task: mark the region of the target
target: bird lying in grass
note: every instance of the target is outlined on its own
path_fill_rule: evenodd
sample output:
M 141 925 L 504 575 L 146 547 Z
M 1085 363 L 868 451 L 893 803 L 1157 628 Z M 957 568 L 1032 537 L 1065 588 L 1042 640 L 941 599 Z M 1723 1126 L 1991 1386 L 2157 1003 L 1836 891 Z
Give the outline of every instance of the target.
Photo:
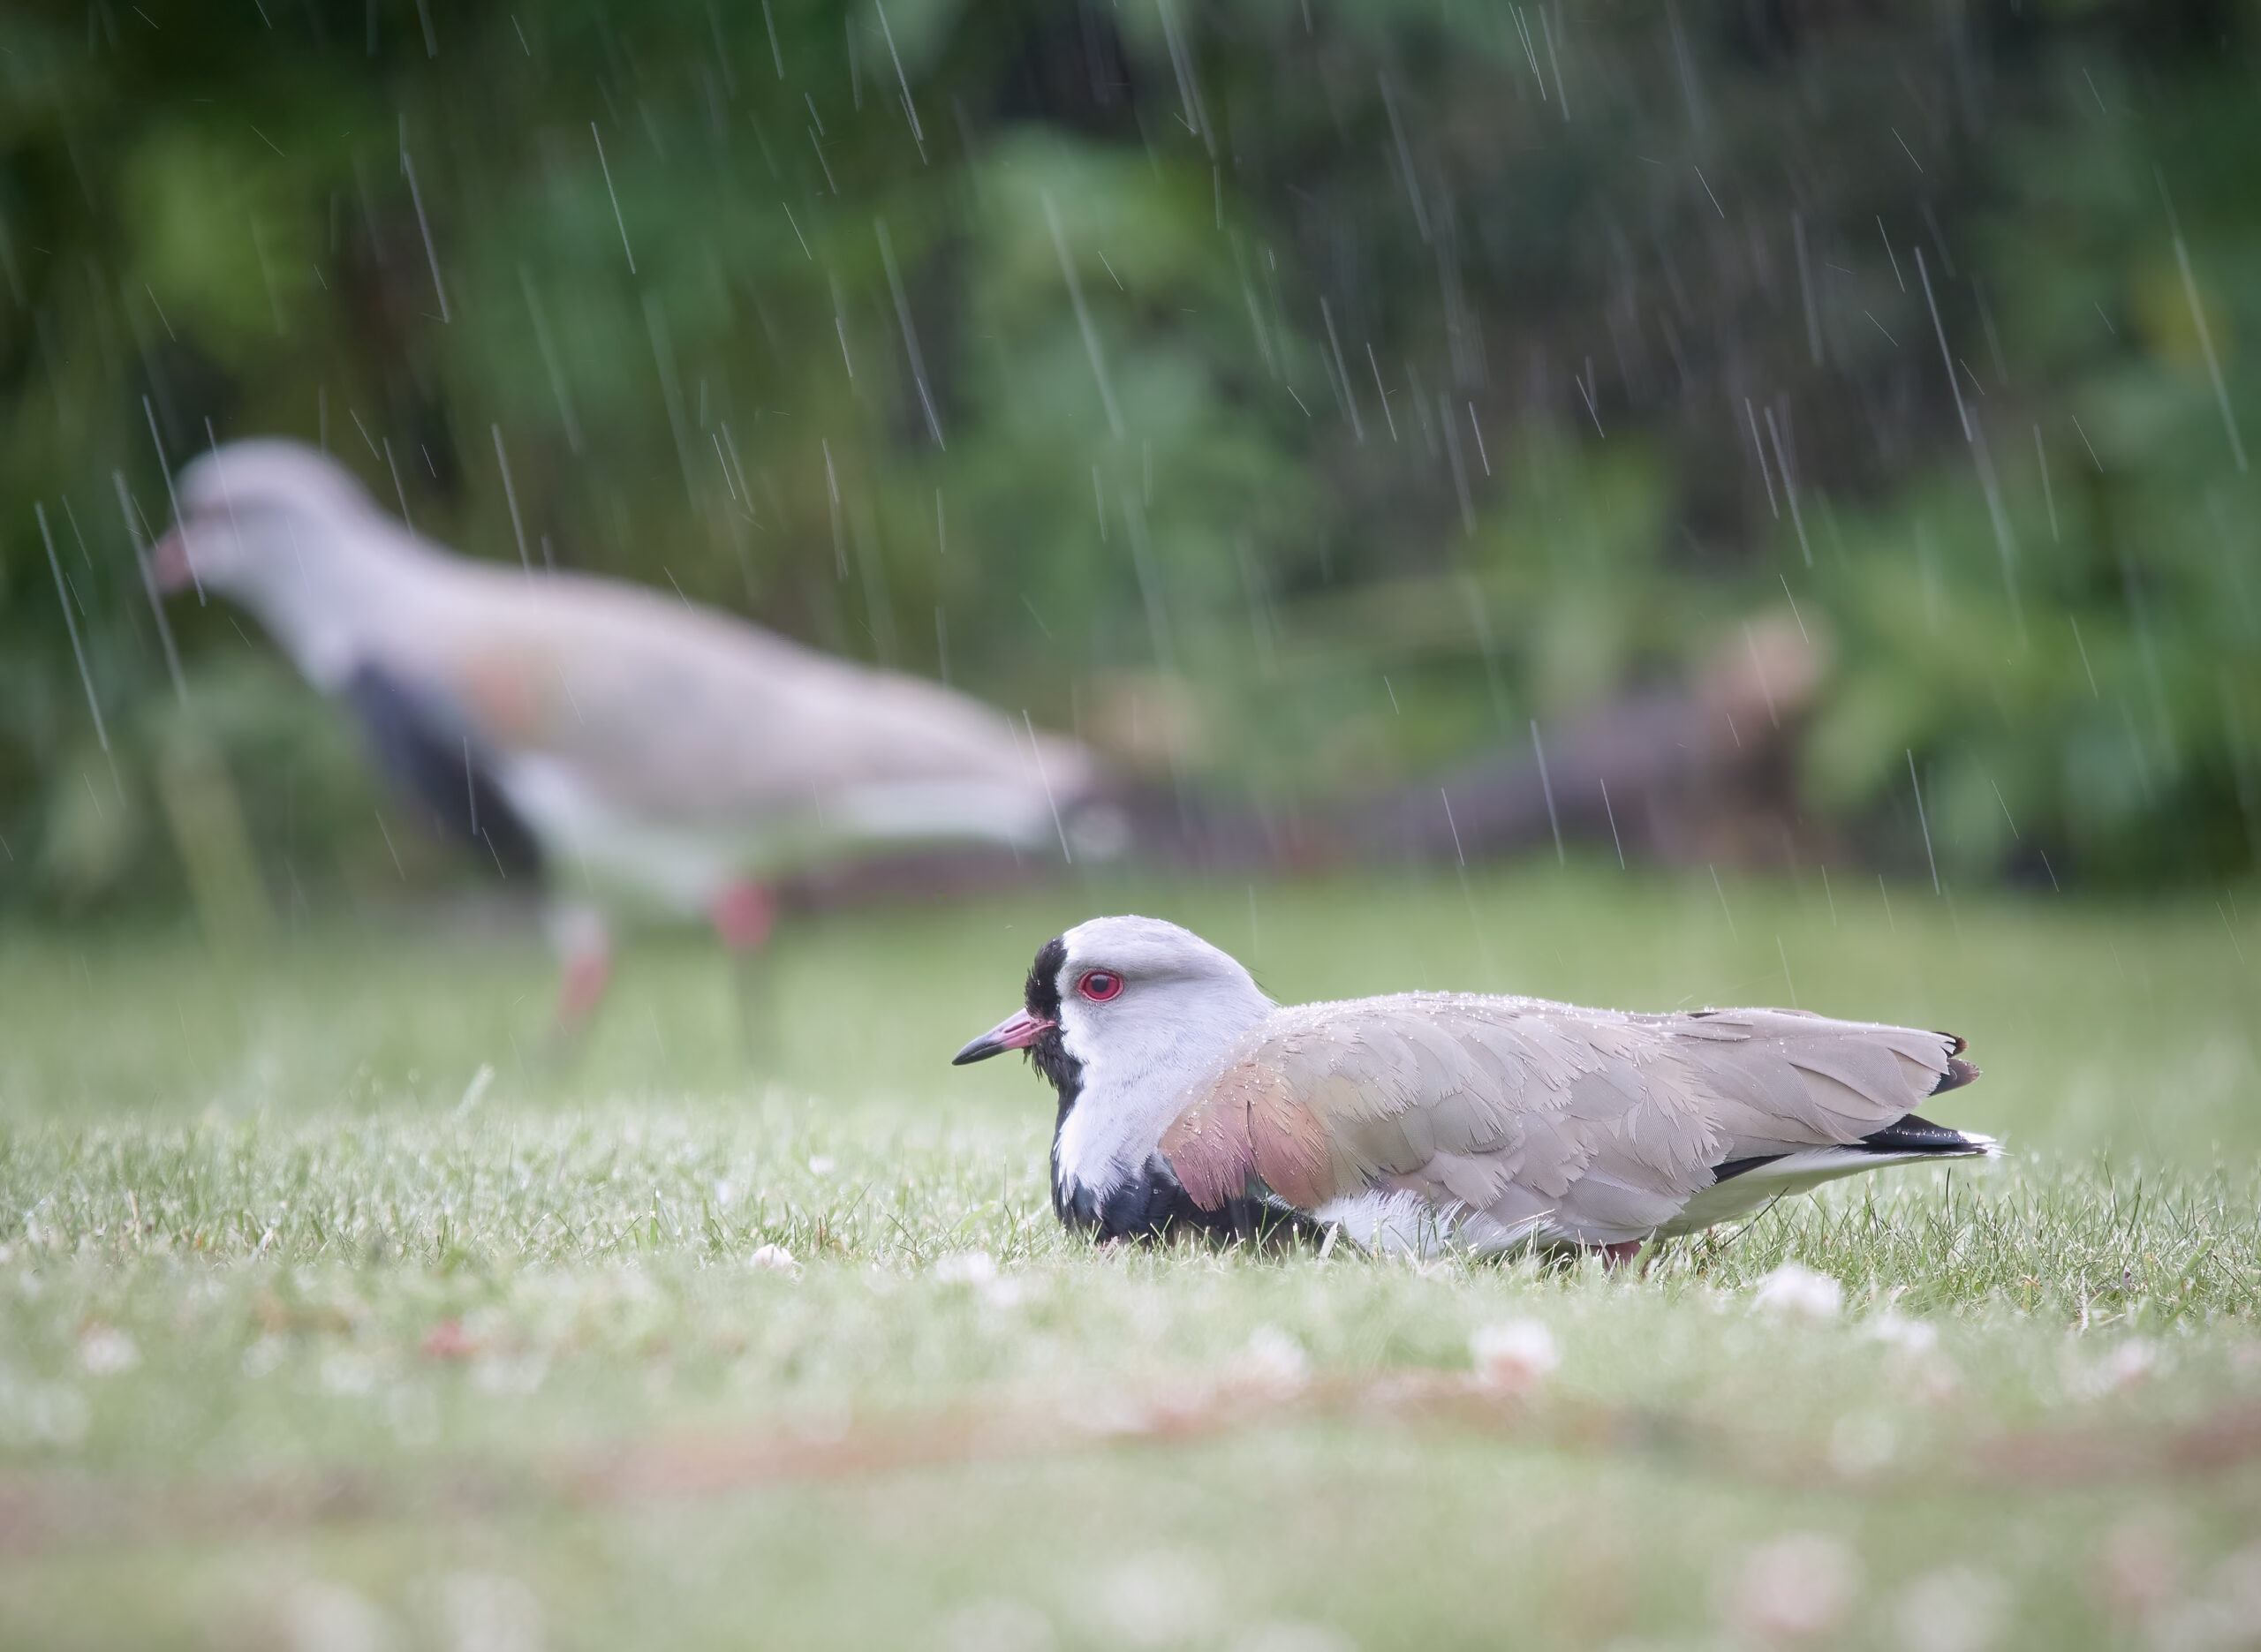
M 1007 716 L 940 684 L 819 653 L 730 615 L 615 580 L 494 565 L 452 555 L 381 509 L 344 465 L 295 441 L 255 439 L 225 445 L 185 468 L 178 481 L 179 520 L 151 553 L 154 577 L 168 591 L 211 588 L 251 607 L 309 681 L 353 711 L 376 761 L 437 826 L 510 874 L 542 874 L 565 971 L 557 1025 L 571 1035 L 595 1008 L 609 976 L 609 917 L 705 917 L 741 955 L 760 949 L 773 920 L 769 880 L 876 845 L 975 840 L 1035 849 L 1104 820 L 1093 759 L 1077 743 L 1032 728 L 1017 735 Z
M 1614 1266 L 1651 1240 L 1692 1233 L 1825 1181 L 1887 1165 L 1997 1154 L 1993 1138 L 1945 1128 L 1915 1114 L 1917 1104 L 1977 1077 L 1957 1036 L 1769 1008 L 1638 1015 L 1515 997 L 1426 992 L 1289 1007 L 1273 1004 L 1236 961 L 1181 927 L 1143 917 L 1091 919 L 1044 945 L 1028 974 L 1024 1008 L 958 1052 L 957 1065 L 1022 1048 L 1059 1094 L 1051 1170 L 1055 1208 L 1064 1225 L 1108 1239 L 1190 1233 L 1249 1237 L 1281 1225 L 1336 1230 L 1365 1248 L 1425 1254 L 1453 1248 L 1490 1254 L 1524 1247 L 1599 1251 Z

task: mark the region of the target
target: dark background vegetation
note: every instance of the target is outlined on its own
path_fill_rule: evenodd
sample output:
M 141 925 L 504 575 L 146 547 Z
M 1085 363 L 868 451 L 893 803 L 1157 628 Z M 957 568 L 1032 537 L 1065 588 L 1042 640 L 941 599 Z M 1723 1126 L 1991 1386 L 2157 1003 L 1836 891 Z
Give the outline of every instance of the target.
M 1946 876 L 2121 886 L 2215 880 L 2251 865 L 2261 831 L 2261 586 L 2246 443 L 2261 440 L 2255 9 L 2226 4 L 1493 4 L 1489 0 L 1087 0 L 1082 4 L 382 0 L 10 5 L 0 26 L 0 901 L 72 915 L 179 901 L 190 883 L 257 878 L 288 904 L 397 878 L 349 735 L 236 614 L 176 601 L 177 676 L 135 570 L 127 514 L 163 528 L 164 475 L 217 438 L 282 432 L 324 443 L 420 530 L 482 557 L 589 569 L 681 590 L 834 650 L 941 676 L 1218 796 L 1309 809 L 1440 769 L 1714 656 L 1747 620 L 1789 607 L 1833 660 L 1798 747 L 1796 793 L 1810 834 L 1887 865 L 1923 869 L 1914 776 Z M 58 570 L 85 648 L 100 735 L 62 622 Z

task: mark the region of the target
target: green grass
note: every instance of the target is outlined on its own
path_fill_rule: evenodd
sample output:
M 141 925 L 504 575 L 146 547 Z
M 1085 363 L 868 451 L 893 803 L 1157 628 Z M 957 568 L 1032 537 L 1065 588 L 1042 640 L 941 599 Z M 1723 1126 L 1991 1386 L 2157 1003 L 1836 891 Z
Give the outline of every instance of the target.
M 24 1646 L 464 1647 L 737 1645 L 1660 1648 L 1751 1641 L 1799 1604 L 1770 1565 L 1821 1587 L 1815 1640 L 1859 1647 L 2244 1645 L 2261 1633 L 2261 1181 L 2259 928 L 2227 897 L 2136 909 L 1894 888 L 1685 879 L 1553 867 L 1338 886 L 1105 886 L 789 926 L 752 1020 L 721 956 L 685 937 L 632 949 L 591 1045 L 568 1067 L 541 1054 L 549 966 L 527 934 L 337 920 L 255 958 L 216 962 L 191 935 L 17 933 L 0 949 L 0 1639 Z M 1979 1173 L 1891 1172 L 1669 1251 L 1641 1279 L 1574 1268 L 1093 1249 L 1056 1232 L 1045 1196 L 1049 1092 L 1008 1062 L 955 1072 L 949 1052 L 1013 1006 L 1030 953 L 1067 922 L 1115 909 L 1191 922 L 1289 999 L 1418 986 L 1509 989 L 1632 1007 L 1761 1000 L 1959 1030 L 1986 1072 L 1943 1116 L 2007 1137 L 2009 1160 Z M 1468 1392 L 1471 1331 L 1511 1319 L 1546 1324 L 1561 1362 L 1523 1393 Z M 1841 1282 L 1836 1316 L 1767 1308 L 1756 1286 L 1788 1260 Z M 797 1271 L 748 1265 L 765 1244 L 790 1252 Z

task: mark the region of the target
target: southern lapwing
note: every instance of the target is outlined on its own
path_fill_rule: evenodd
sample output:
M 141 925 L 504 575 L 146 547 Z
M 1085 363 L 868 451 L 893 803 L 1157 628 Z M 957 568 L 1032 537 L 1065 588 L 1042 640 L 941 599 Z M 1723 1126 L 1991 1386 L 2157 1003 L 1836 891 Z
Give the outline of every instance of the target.
M 1957 1036 L 1770 1008 L 1647 1015 L 1584 1008 L 1527 998 L 1425 992 L 1282 1007 L 1268 999 L 1237 961 L 1179 926 L 1140 917 L 1089 920 L 1043 946 L 1026 980 L 1025 1008 L 960 1050 L 957 1065 L 1023 1048 L 1059 1093 L 1052 1160 L 1054 1206 L 1064 1224 L 1110 1239 L 1184 1231 L 1248 1236 L 1274 1225 L 1335 1228 L 1369 1250 L 1593 1248 L 1621 1263 L 1650 1239 L 1688 1233 L 1821 1182 L 1888 1165 L 1996 1154 L 1993 1139 L 1946 1128 L 1917 1115 L 1919 1104 L 1977 1077 Z
M 601 999 L 609 971 L 609 915 L 704 917 L 737 950 L 759 949 L 773 920 L 770 879 L 866 845 L 969 839 L 1032 847 L 1050 841 L 1093 790 L 1094 766 L 1080 745 L 1044 733 L 1018 734 L 1005 715 L 941 685 L 815 653 L 733 617 L 621 582 L 495 566 L 454 556 L 384 512 L 343 464 L 294 441 L 255 439 L 216 449 L 178 478 L 178 524 L 152 551 L 155 577 L 169 589 L 216 590 L 251 608 L 310 682 L 352 708 L 379 764 L 440 825 L 510 872 L 541 871 L 551 891 L 551 934 L 565 962 L 559 1025 L 576 1030 Z

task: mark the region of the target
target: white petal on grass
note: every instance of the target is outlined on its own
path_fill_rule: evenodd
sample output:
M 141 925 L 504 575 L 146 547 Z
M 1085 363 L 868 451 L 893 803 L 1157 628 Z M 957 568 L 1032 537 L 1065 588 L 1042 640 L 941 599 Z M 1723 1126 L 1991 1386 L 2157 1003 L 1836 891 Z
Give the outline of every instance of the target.
M 1913 1377 L 1915 1397 L 1931 1405 L 1946 1405 L 1955 1401 L 1962 1393 L 1962 1381 L 1959 1369 L 1953 1362 L 1942 1356 L 1934 1355 L 1917 1362 Z
M 1002 1276 L 994 1256 L 985 1250 L 973 1249 L 945 1255 L 933 1264 L 932 1276 L 942 1284 L 968 1286 L 985 1305 L 1000 1309 L 1016 1308 L 1032 1293 L 1026 1279 Z
M 1312 1361 L 1302 1345 L 1293 1335 L 1274 1324 L 1258 1325 L 1233 1367 L 1234 1377 L 1250 1387 L 1284 1397 L 1300 1391 L 1310 1380 Z
M 746 1259 L 749 1269 L 794 1273 L 799 1271 L 800 1264 L 784 1247 L 775 1243 L 764 1243 L 752 1251 Z
M 1759 1280 L 1752 1290 L 1753 1306 L 1771 1312 L 1816 1319 L 1834 1319 L 1842 1308 L 1842 1286 L 1835 1278 L 1815 1271 L 1795 1261 L 1786 1261 Z
M 1930 1352 L 1937 1344 L 1938 1333 L 1934 1326 L 1926 1322 L 1904 1316 L 1888 1309 L 1871 1320 L 1864 1329 L 1868 1337 L 1906 1354 L 1919 1354 Z
M 1856 1555 L 1840 1540 L 1824 1534 L 1796 1532 L 1749 1550 L 1725 1584 L 1722 1614 L 1730 1630 L 1761 1643 L 1794 1644 L 1827 1637 L 1845 1622 L 1861 1587 L 1861 1566 Z
M 979 1285 L 997 1278 L 997 1267 L 994 1257 L 987 1251 L 974 1249 L 944 1256 L 933 1265 L 933 1275 L 940 1282 L 952 1284 Z
M 1484 1326 L 1471 1333 L 1469 1345 L 1476 1377 L 1483 1386 L 1501 1392 L 1517 1394 L 1535 1391 L 1560 1364 L 1560 1354 L 1552 1332 L 1543 1322 L 1523 1317 Z
M 2141 1384 L 2156 1373 L 2163 1365 L 2163 1353 L 2159 1345 L 2145 1339 L 2136 1338 L 2121 1343 L 2108 1354 L 2103 1363 L 2102 1371 L 2113 1390 L 2125 1389 Z
M 140 1354 L 133 1337 L 123 1329 L 98 1324 L 89 1326 L 79 1337 L 77 1352 L 79 1367 L 90 1375 L 102 1377 L 117 1375 L 132 1370 L 140 1363 Z
M 975 1285 L 976 1294 L 983 1303 L 993 1309 L 1008 1309 L 1017 1307 L 1035 1294 L 1034 1288 L 1028 1279 L 1019 1277 L 998 1277 Z
M 2142 1385 L 2163 1369 L 2166 1362 L 2165 1351 L 2156 1342 L 2139 1337 L 2121 1341 L 2098 1360 L 2075 1367 L 2066 1386 L 2079 1398 L 2094 1399 Z M 2068 1348 L 2068 1356 L 2074 1356 L 2074 1350 Z

